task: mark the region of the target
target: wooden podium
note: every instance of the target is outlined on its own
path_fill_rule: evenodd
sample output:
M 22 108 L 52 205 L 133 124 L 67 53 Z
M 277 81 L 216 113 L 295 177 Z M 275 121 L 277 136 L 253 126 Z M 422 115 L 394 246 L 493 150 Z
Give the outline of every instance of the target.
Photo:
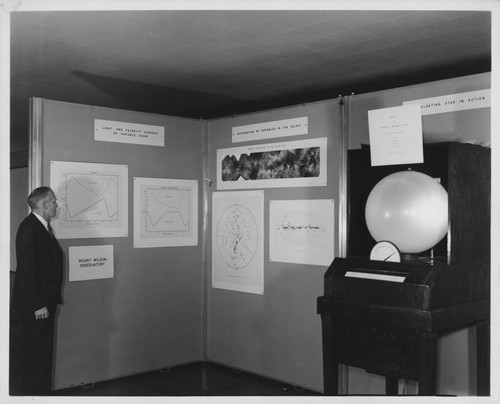
M 317 299 L 317 311 L 322 320 L 324 385 L 325 395 L 338 395 L 338 364 L 357 367 L 386 377 L 386 394 L 398 395 L 398 379 L 418 380 L 418 395 L 435 395 L 437 374 L 437 342 L 440 335 L 446 332 L 475 325 L 477 329 L 477 395 L 489 395 L 490 365 L 490 186 L 491 171 L 490 149 L 475 145 L 455 143 L 441 143 L 424 146 L 424 163 L 400 166 L 387 166 L 371 167 L 369 149 L 351 150 L 348 155 L 348 211 L 347 258 L 336 258 L 324 275 L 324 295 Z M 444 239 L 430 250 L 422 253 L 421 257 L 397 263 L 368 260 L 369 252 L 375 242 L 369 233 L 364 220 L 364 207 L 371 189 L 386 175 L 409 168 L 425 173 L 439 180 L 448 193 L 449 229 Z
M 462 327 L 477 325 L 477 357 L 478 395 L 489 395 L 489 328 L 490 306 L 489 289 L 483 280 L 489 276 L 489 264 L 479 264 L 472 268 L 467 265 L 433 265 L 431 269 L 428 264 L 410 263 L 406 264 L 370 261 L 364 258 L 350 258 L 346 259 L 336 258 L 325 275 L 325 295 L 318 298 L 318 311 L 322 319 L 323 341 L 324 391 L 328 395 L 338 395 L 338 365 L 342 364 L 357 367 L 386 377 L 386 394 L 397 395 L 398 379 L 418 380 L 418 394 L 423 395 L 435 395 L 437 375 L 437 340 L 442 333 Z M 404 276 L 404 282 L 392 282 L 376 280 L 376 276 Z M 375 279 L 364 279 L 348 276 L 353 273 L 371 273 Z

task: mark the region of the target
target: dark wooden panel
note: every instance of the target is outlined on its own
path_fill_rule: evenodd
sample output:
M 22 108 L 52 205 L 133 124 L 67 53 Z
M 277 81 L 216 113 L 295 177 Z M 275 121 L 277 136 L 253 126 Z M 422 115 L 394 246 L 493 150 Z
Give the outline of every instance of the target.
M 485 320 L 477 323 L 477 396 L 488 396 L 490 393 L 490 320 Z
M 488 262 L 490 258 L 490 252 L 491 192 L 490 188 L 491 180 L 491 149 L 473 145 L 465 145 L 453 142 L 449 146 L 449 179 L 448 184 L 450 227 L 450 245 L 451 262 Z
M 361 257 L 355 257 L 341 258 L 337 257 L 331 264 L 324 277 L 325 295 L 334 297 L 338 300 L 347 300 L 364 304 L 372 304 L 382 306 L 403 307 L 429 310 L 440 307 L 485 299 L 490 297 L 490 263 L 477 263 L 451 264 L 441 263 L 432 265 L 415 261 L 397 263 L 381 261 L 374 261 Z M 347 271 L 370 273 L 377 275 L 388 275 L 405 276 L 404 282 L 390 282 L 379 280 L 354 278 L 345 276 Z
M 363 322 L 341 319 L 337 319 L 335 324 L 336 330 L 333 343 L 340 363 L 365 369 L 369 372 L 393 377 L 417 379 L 417 361 L 416 335 L 410 331 L 385 326 L 372 322 Z

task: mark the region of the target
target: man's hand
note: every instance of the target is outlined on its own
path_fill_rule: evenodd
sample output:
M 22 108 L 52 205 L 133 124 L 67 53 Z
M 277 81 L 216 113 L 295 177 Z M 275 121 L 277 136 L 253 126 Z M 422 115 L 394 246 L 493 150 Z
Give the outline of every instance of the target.
M 41 319 L 45 319 L 49 317 L 49 312 L 47 308 L 48 307 L 44 307 L 40 309 L 35 311 L 35 316 L 37 320 Z

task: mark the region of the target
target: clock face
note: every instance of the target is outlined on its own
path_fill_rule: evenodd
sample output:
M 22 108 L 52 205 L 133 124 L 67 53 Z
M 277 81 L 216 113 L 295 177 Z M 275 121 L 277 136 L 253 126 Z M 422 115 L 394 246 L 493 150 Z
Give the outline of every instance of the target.
M 372 249 L 370 255 L 371 260 L 383 261 L 396 262 L 401 262 L 401 258 L 399 250 L 394 244 L 388 241 L 379 241 Z

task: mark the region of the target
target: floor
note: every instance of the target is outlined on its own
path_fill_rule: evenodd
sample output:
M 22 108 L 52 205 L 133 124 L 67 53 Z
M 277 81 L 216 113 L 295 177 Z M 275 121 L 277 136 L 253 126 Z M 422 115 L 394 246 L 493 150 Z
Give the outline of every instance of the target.
M 162 371 L 155 371 L 102 382 L 89 386 L 79 386 L 56 391 L 53 395 L 60 396 L 320 396 L 320 393 L 300 388 L 278 381 L 224 366 L 211 362 L 199 362 L 186 365 L 178 366 Z M 23 394 L 20 386 L 22 372 L 21 363 L 21 355 L 22 333 L 19 320 L 13 311 L 10 315 L 9 390 L 10 396 L 19 396 Z
M 200 362 L 192 364 L 179 366 L 165 371 L 157 371 L 101 382 L 88 386 L 79 386 L 55 391 L 54 396 L 318 396 L 322 394 L 289 385 L 285 383 L 229 368 L 221 365 L 209 362 Z M 16 396 L 21 394 L 15 379 L 11 373 L 10 396 Z
M 163 372 L 157 371 L 99 383 L 86 387 L 75 387 L 57 391 L 54 395 L 61 396 L 311 396 L 320 394 L 315 392 L 298 388 L 278 381 L 247 373 L 209 362 L 200 362 L 187 365 L 179 366 Z
M 323 396 L 321 393 L 296 386 L 211 362 L 198 362 L 174 367 L 160 371 L 154 371 L 93 384 L 85 386 L 78 386 L 55 391 L 53 395 L 63 397 L 70 396 L 74 397 L 97 396 L 170 397 L 229 396 L 265 396 L 269 397 L 280 396 L 300 396 L 304 398 L 308 396 Z M 10 339 L 10 351 L 9 394 L 14 397 L 22 395 L 20 383 L 22 373 L 21 364 L 21 347 L 22 337 L 19 325 L 15 316 L 11 316 Z M 409 390 L 405 393 L 407 385 L 405 381 L 403 394 L 413 395 L 417 392 L 416 382 L 412 382 Z
M 57 396 L 318 396 L 322 394 L 256 375 L 210 362 L 198 362 L 174 367 L 167 370 L 150 372 L 108 381 L 100 382 L 90 386 L 79 386 L 53 392 Z M 22 372 L 21 363 L 21 355 L 22 333 L 19 320 L 15 312 L 10 312 L 9 386 L 9 395 L 14 396 L 23 395 L 20 386 Z
M 288 384 L 210 362 L 197 362 L 164 370 L 145 373 L 97 383 L 89 386 L 79 386 L 55 391 L 53 395 L 60 396 L 320 396 L 320 393 L 293 386 Z M 22 337 L 15 317 L 11 319 L 9 392 L 12 397 L 22 395 L 20 384 L 22 371 L 20 363 Z

